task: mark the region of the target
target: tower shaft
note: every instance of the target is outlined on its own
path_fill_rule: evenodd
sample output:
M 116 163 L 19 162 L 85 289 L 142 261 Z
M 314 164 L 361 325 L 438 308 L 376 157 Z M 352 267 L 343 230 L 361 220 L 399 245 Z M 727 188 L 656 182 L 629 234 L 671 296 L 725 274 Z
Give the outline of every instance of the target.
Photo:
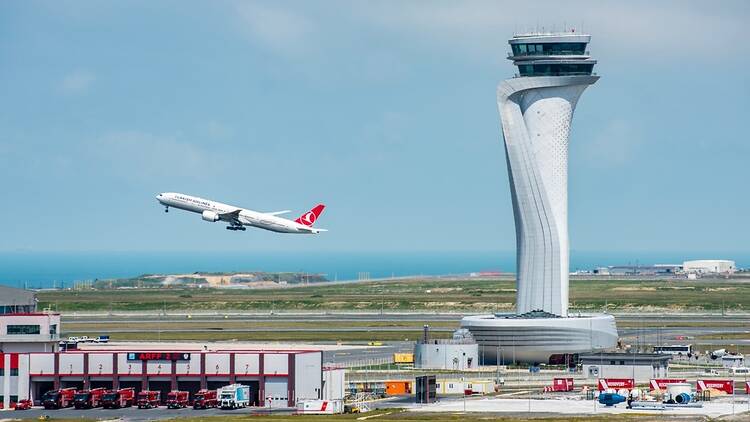
M 567 316 L 568 305 L 569 259 L 567 196 L 568 141 L 572 116 L 578 99 L 586 87 L 598 80 L 597 76 L 546 76 L 527 78 L 516 78 L 504 81 L 498 88 L 498 106 L 502 124 L 511 189 L 516 231 L 517 253 L 517 313 L 521 314 L 532 311 L 541 310 L 560 316 Z

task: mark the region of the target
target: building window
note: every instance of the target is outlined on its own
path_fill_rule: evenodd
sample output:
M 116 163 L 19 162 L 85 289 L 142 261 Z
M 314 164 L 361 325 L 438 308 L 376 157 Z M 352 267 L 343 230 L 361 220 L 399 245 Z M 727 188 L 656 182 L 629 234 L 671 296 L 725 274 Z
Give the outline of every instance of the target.
M 50 325 L 49 334 L 52 335 L 56 335 L 57 333 L 57 324 L 52 324 Z
M 18 368 L 11 368 L 10 371 L 10 376 L 18 376 Z
M 40 334 L 40 325 L 7 325 L 7 335 L 25 335 Z
M 4 368 L 0 368 L 0 377 L 3 377 L 4 375 Z

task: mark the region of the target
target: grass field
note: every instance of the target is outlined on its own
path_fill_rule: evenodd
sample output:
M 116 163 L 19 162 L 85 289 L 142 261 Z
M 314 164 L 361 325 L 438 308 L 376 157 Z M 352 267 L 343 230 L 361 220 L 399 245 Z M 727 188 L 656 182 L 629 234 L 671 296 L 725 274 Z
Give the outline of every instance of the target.
M 205 311 L 244 310 L 248 311 L 293 310 L 321 311 L 326 310 L 381 310 L 444 311 L 485 312 L 513 310 L 515 303 L 515 282 L 511 280 L 429 280 L 348 283 L 307 286 L 287 288 L 247 290 L 166 288 L 156 289 L 39 291 L 40 305 L 61 311 L 130 310 Z M 572 280 L 570 284 L 571 309 L 585 311 L 597 310 L 622 311 L 663 311 L 708 310 L 747 311 L 750 304 L 750 283 L 745 281 L 631 280 Z

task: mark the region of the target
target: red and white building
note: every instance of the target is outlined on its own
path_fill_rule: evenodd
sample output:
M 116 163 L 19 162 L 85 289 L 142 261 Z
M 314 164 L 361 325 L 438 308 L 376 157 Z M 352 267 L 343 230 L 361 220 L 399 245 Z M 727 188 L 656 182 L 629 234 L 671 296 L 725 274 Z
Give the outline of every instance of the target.
M 311 350 L 235 350 L 199 351 L 186 349 L 182 351 L 94 350 L 81 350 L 62 352 L 7 353 L 0 355 L 13 371 L 10 376 L 3 376 L 3 391 L 10 391 L 9 402 L 28 398 L 37 401 L 45 392 L 53 389 L 74 387 L 78 389 L 104 388 L 111 389 L 133 387 L 136 391 L 147 390 L 161 391 L 164 398 L 170 390 L 186 390 L 193 394 L 201 389 L 215 389 L 229 384 L 240 383 L 250 386 L 251 405 L 266 407 L 294 407 L 298 400 L 323 399 L 323 381 L 322 352 Z

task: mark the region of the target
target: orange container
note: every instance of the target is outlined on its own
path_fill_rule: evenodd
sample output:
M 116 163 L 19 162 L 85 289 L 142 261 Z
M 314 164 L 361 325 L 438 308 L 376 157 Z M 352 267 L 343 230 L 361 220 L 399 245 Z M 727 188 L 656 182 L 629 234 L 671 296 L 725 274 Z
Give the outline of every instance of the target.
M 388 381 L 384 384 L 386 384 L 386 395 L 400 395 L 411 394 L 411 381 Z

